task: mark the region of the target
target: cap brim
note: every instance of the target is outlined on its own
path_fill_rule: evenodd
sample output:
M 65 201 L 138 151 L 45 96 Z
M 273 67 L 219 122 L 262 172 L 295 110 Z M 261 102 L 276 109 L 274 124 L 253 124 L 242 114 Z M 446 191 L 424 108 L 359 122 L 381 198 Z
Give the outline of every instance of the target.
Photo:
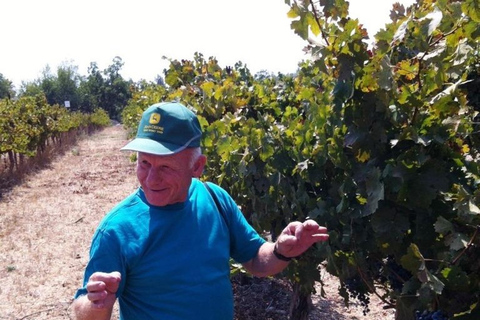
M 165 143 L 159 143 L 151 139 L 137 138 L 133 140 L 119 150 L 126 151 L 135 151 L 140 152 L 157 155 L 168 155 L 177 153 L 185 149 L 187 146 L 181 146 Z

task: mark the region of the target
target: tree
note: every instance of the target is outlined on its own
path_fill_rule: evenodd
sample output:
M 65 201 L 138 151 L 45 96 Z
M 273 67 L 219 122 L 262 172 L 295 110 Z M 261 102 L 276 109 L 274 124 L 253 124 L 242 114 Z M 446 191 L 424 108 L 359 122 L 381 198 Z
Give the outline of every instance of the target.
M 23 95 L 35 95 L 40 89 L 45 94 L 48 104 L 53 105 L 57 104 L 63 106 L 67 100 L 70 102 L 70 106 L 72 110 L 80 110 L 80 102 L 77 90 L 82 79 L 78 72 L 78 67 L 70 63 L 65 62 L 57 68 L 56 74 L 52 73 L 49 65 L 46 66 L 42 72 L 42 77 L 30 83 L 22 83 L 22 88 L 21 90 Z
M 64 63 L 57 68 L 56 74 L 52 73 L 48 64 L 42 72 L 42 77 L 30 83 L 23 83 L 21 91 L 23 95 L 35 96 L 40 91 L 44 93 L 47 100 L 50 105 L 64 105 L 65 101 L 70 101 L 70 109 L 90 113 L 94 112 L 96 108 L 101 108 L 108 112 L 109 116 L 113 119 L 118 119 L 122 110 L 126 105 L 131 96 L 131 88 L 133 84 L 131 81 L 125 81 L 120 73 L 121 68 L 123 65 L 122 59 L 117 56 L 106 70 L 100 71 L 96 63 L 92 62 L 88 70 L 88 76 L 85 78 L 78 74 L 78 67 L 70 63 Z
M 122 111 L 131 97 L 130 87 L 134 84 L 130 81 L 124 80 L 120 73 L 120 71 L 124 64 L 121 58 L 117 56 L 113 59 L 113 63 L 104 71 L 105 86 L 103 92 L 102 91 L 101 105 L 109 114 L 112 119 L 120 120 L 120 115 Z
M 15 95 L 14 87 L 11 81 L 4 77 L 3 74 L 0 73 L 0 99 L 4 99 L 5 98 L 10 99 L 14 97 Z
M 79 76 L 78 71 L 78 67 L 70 63 L 64 63 L 58 67 L 55 87 L 56 89 L 56 99 L 55 103 L 62 105 L 67 101 L 69 101 L 71 110 L 81 110 L 80 101 L 77 91 L 81 80 L 80 74 Z
M 27 96 L 34 97 L 40 94 L 44 95 L 44 93 L 40 84 L 39 80 L 35 80 L 37 81 L 28 82 L 22 81 L 19 91 L 19 96 Z
M 58 103 L 57 88 L 55 76 L 52 74 L 51 69 L 49 65 L 46 65 L 46 66 L 42 72 L 42 77 L 34 82 L 38 83 L 39 87 L 41 88 L 45 95 L 48 104 L 53 105 Z
M 91 62 L 88 71 L 88 75 L 85 81 L 80 82 L 79 92 L 80 102 L 81 100 L 82 111 L 87 112 L 91 112 L 95 109 L 101 107 L 101 102 L 105 85 L 105 81 L 100 70 L 95 62 Z

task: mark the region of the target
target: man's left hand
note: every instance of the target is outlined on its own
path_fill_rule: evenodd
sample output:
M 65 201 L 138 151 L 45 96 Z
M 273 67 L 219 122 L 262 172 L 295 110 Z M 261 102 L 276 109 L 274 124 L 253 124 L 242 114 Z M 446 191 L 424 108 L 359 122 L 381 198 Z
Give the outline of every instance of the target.
M 327 233 L 327 228 L 318 225 L 316 221 L 312 220 L 308 220 L 302 223 L 300 222 L 292 222 L 282 231 L 275 244 L 277 248 L 277 252 L 286 257 L 297 257 L 303 253 L 312 245 L 317 242 L 323 242 L 328 240 L 329 236 Z

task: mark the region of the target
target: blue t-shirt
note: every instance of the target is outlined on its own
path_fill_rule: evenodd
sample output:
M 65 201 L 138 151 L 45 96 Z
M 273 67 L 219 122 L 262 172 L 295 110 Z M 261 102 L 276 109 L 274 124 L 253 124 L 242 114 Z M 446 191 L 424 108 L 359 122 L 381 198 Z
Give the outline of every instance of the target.
M 248 223 L 232 198 L 217 185 L 209 184 L 215 193 L 226 216 L 226 222 L 217 209 L 214 201 L 201 181 L 193 179 L 186 202 L 160 207 L 149 205 L 141 188 L 118 204 L 101 222 L 94 235 L 90 251 L 90 259 L 85 271 L 84 287 L 78 290 L 75 297 L 86 294 L 85 286 L 91 274 L 98 271 L 105 272 L 120 271 L 122 278 L 117 295 L 120 307 L 120 320 L 158 320 L 163 319 L 170 320 L 218 320 L 233 319 L 233 297 L 229 274 L 229 261 L 230 257 L 240 263 L 246 262 L 256 256 L 259 248 L 265 241 Z

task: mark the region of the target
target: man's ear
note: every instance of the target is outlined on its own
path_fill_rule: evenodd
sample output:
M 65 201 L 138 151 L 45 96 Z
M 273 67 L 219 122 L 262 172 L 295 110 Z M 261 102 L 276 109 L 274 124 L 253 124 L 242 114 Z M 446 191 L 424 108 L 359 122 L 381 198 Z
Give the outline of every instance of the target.
M 206 156 L 202 154 L 202 155 L 199 156 L 195 162 L 192 169 L 193 173 L 193 177 L 198 178 L 203 174 L 203 171 L 206 164 L 207 158 Z

